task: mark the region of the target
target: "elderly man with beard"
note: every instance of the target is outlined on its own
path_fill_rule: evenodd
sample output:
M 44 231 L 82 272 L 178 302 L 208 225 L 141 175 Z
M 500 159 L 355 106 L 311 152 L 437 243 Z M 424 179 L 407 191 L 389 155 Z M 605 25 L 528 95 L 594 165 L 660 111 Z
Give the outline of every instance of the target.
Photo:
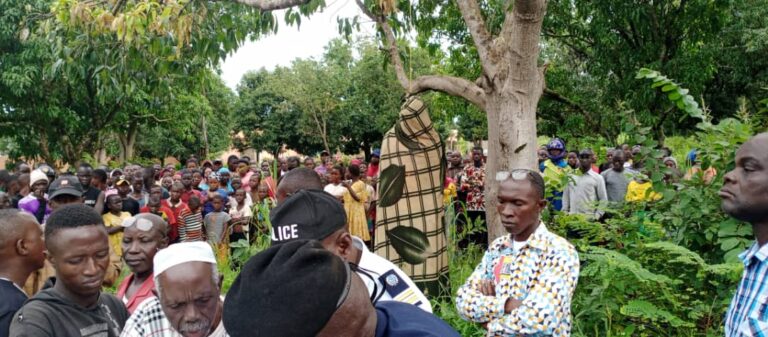
M 122 333 L 121 337 L 142 337 L 146 336 L 161 337 L 219 337 L 228 336 L 222 322 L 223 300 L 220 295 L 220 282 L 215 255 L 211 247 L 206 242 L 187 242 L 172 245 L 157 252 L 154 258 L 154 280 L 157 297 L 146 300 L 130 316 Z

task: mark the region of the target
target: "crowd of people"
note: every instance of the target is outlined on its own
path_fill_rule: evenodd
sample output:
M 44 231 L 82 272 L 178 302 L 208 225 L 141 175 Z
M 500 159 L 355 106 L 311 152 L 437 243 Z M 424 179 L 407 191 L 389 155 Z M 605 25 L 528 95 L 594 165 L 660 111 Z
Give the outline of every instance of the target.
M 398 266 L 368 250 L 375 222 L 379 151 L 374 151 L 368 164 L 359 157 L 344 165 L 323 152 L 319 159 L 291 157 L 257 164 L 246 157 L 231 156 L 226 163 L 188 158 L 183 168 L 131 165 L 111 170 L 80 164 L 74 173 L 57 173 L 47 165 L 18 164 L 13 172 L 0 171 L 0 320 L 0 337 L 15 336 L 460 336 L 453 328 L 432 314 L 431 301 Z M 567 152 L 563 141 L 555 138 L 539 151 L 540 170 L 519 169 L 497 173 L 499 223 L 509 233 L 487 244 L 482 234 L 467 239 L 488 247 L 481 261 L 456 294 L 456 307 L 462 318 L 482 325 L 490 336 L 546 335 L 569 336 L 571 324 L 570 304 L 579 276 L 579 256 L 568 240 L 549 231 L 540 216 L 547 207 L 597 220 L 602 217 L 599 202 L 630 202 L 657 198 L 644 175 L 640 148 L 625 146 L 609 151 L 605 163 L 598 165 L 593 151 Z M 764 299 L 768 234 L 768 134 L 760 134 L 742 146 L 736 156 L 737 168 L 726 174 L 721 194 L 725 213 L 753 225 L 757 241 L 743 256 L 745 273 L 726 316 L 726 336 L 751 336 L 766 324 Z M 458 152 L 446 153 L 446 200 L 460 199 L 470 221 L 485 220 L 485 159 L 482 147 L 475 147 L 466 159 Z M 270 246 L 243 263 L 229 291 L 223 295 L 218 263 L 229 256 L 229 243 L 269 234 Z M 669 182 L 684 178 L 670 154 L 664 160 L 669 169 Z M 710 180 L 717 172 L 697 168 L 694 153 L 692 172 Z M 115 294 L 103 291 L 105 286 L 115 286 Z

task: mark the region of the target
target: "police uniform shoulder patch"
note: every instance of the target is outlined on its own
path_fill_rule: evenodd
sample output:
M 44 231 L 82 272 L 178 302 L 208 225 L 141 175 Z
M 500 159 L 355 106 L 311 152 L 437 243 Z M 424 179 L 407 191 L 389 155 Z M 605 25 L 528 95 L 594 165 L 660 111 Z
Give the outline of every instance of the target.
M 395 298 L 399 295 L 409 289 L 408 285 L 394 270 L 390 270 L 379 277 L 379 281 L 383 284 L 387 293 L 393 298 Z

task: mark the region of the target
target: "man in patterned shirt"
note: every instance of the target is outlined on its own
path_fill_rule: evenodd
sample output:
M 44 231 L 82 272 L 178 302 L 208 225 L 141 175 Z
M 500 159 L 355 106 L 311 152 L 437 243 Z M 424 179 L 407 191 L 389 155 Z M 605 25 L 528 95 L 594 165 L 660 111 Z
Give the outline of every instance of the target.
M 482 228 L 487 229 L 485 213 L 484 192 L 484 184 L 486 172 L 482 147 L 476 146 L 472 151 L 472 157 L 473 163 L 470 165 L 465 165 L 461 177 L 461 191 L 466 193 L 466 207 L 468 219 L 466 220 L 476 225 L 482 219 Z M 484 248 L 487 246 L 487 238 L 486 231 L 479 233 L 472 233 L 467 236 L 468 241 L 481 246 Z M 466 247 L 466 242 L 459 242 L 460 247 Z
M 574 247 L 563 238 L 551 233 L 540 220 L 540 214 L 547 204 L 544 193 L 544 181 L 539 173 L 528 170 L 515 170 L 511 172 L 500 172 L 496 178 L 501 181 L 498 196 L 498 207 L 501 223 L 509 234 L 496 239 L 489 247 L 480 263 L 466 282 L 458 291 L 456 305 L 459 313 L 465 319 L 482 324 L 488 331 L 488 336 L 548 336 L 561 337 L 570 335 L 571 321 L 570 307 L 579 272 L 579 257 Z
M 743 276 L 725 317 L 725 337 L 764 336 L 768 329 L 768 289 L 764 286 L 768 281 L 768 211 L 768 152 L 768 133 L 761 133 L 742 145 L 736 153 L 736 167 L 724 176 L 724 184 L 719 194 L 722 200 L 722 208 L 728 214 L 738 220 L 751 223 L 757 241 L 747 250 L 738 256 L 744 264 Z

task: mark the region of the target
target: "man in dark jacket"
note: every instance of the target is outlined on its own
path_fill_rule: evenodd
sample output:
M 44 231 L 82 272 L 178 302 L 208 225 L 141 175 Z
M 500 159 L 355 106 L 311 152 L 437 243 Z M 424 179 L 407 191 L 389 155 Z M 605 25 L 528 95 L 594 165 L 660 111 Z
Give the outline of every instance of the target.
M 129 315 L 123 303 L 112 295 L 101 292 L 101 286 L 110 261 L 108 237 L 101 216 L 92 208 L 82 204 L 73 204 L 60 207 L 47 221 L 45 231 L 45 240 L 49 260 L 56 272 L 56 277 L 50 279 L 45 289 L 30 299 L 16 314 L 11 324 L 9 336 L 51 336 L 64 337 L 99 336 L 118 337 Z

